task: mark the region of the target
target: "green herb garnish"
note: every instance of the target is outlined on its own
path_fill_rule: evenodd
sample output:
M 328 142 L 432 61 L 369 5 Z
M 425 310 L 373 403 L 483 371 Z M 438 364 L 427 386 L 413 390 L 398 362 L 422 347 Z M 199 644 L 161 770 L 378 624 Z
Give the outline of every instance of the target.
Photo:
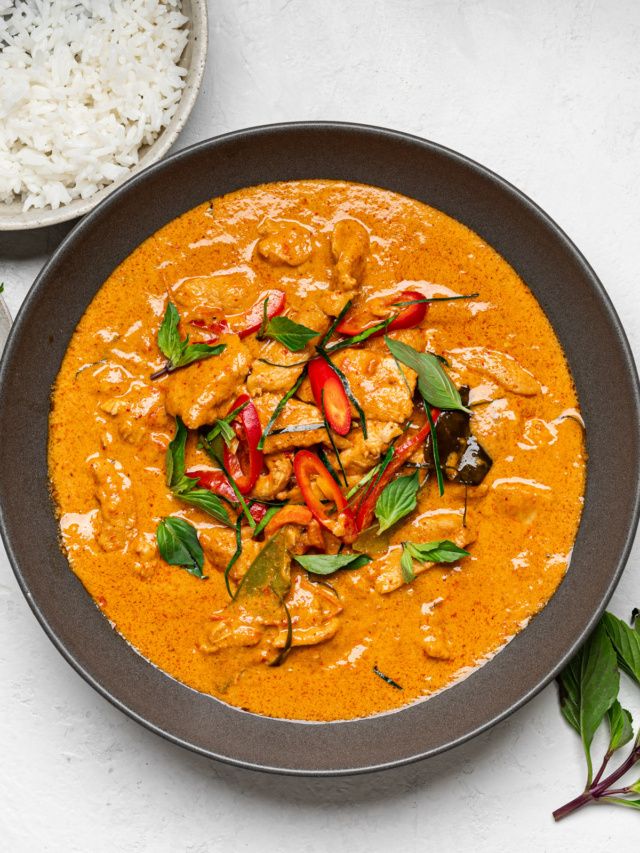
M 634 737 L 631 713 L 623 708 L 618 700 L 621 670 L 640 686 L 640 623 L 634 629 L 610 613 L 606 612 L 591 636 L 558 677 L 560 705 L 563 716 L 581 737 L 587 768 L 586 784 L 583 793 L 553 813 L 555 819 L 560 820 L 583 806 L 594 803 L 606 803 L 640 810 L 640 780 L 628 785 L 618 783 L 640 760 L 640 729 Z M 609 731 L 608 746 L 598 771 L 594 775 L 591 752 L 593 739 L 606 717 Z M 613 754 L 633 740 L 629 754 L 614 771 L 605 776 L 606 769 Z
M 225 586 L 230 597 L 233 598 L 233 593 L 230 586 L 229 577 L 230 572 L 233 567 L 242 554 L 241 523 L 241 516 L 237 517 L 235 528 L 236 548 L 225 569 L 224 576 Z
M 169 444 L 166 455 L 166 481 L 173 494 L 184 502 L 197 507 L 228 526 L 234 526 L 220 497 L 207 490 L 197 486 L 197 480 L 185 475 L 185 450 L 188 431 L 181 419 L 176 417 L 176 433 L 173 440 Z
M 427 304 L 435 302 L 444 302 L 469 299 L 477 298 L 480 294 L 476 291 L 475 293 L 464 295 L 425 298 L 405 301 L 400 301 L 392 303 L 393 306 L 407 306 L 421 304 Z
M 275 340 L 280 343 L 291 352 L 298 352 L 304 349 L 310 341 L 317 337 L 319 333 L 284 316 L 276 316 L 264 323 L 258 335 L 259 339 L 269 338 Z
M 437 481 L 440 496 L 444 496 L 444 482 L 441 464 L 436 427 L 431 412 L 431 408 L 427 401 L 424 399 L 426 415 L 430 426 L 430 431 L 432 443 L 432 450 Z
M 308 572 L 322 576 L 330 575 L 342 569 L 348 569 L 353 570 L 358 569 L 371 562 L 371 558 L 365 554 L 336 554 L 334 555 L 324 554 L 313 555 L 295 556 L 294 559 Z
M 156 536 L 159 550 L 162 557 L 168 564 L 182 567 L 195 576 L 201 579 L 207 577 L 203 574 L 204 558 L 203 550 L 199 542 L 196 530 L 192 524 L 179 517 L 171 516 L 160 520 L 156 530 Z
M 265 441 L 270 433 L 273 426 L 288 402 L 294 395 L 300 387 L 306 376 L 307 371 L 304 368 L 293 385 L 285 394 L 278 403 L 265 427 L 261 438 L 257 446 L 257 450 L 263 450 Z
M 160 350 L 167 359 L 165 366 L 151 375 L 152 380 L 156 379 L 199 360 L 218 355 L 225 350 L 226 345 L 220 344 L 213 346 L 204 343 L 190 344 L 188 335 L 184 340 L 181 339 L 178 327 L 180 319 L 177 307 L 170 301 L 167 306 L 163 321 L 158 332 L 157 341 Z
M 206 436 L 206 440 L 211 443 L 220 435 L 228 447 L 236 438 L 235 432 L 231 426 L 232 421 L 250 404 L 248 399 L 245 402 L 235 408 L 227 415 L 222 418 L 217 419 L 214 423 L 211 429 Z
M 422 396 L 430 405 L 440 409 L 459 410 L 470 414 L 469 409 L 463 405 L 458 390 L 444 369 L 438 358 L 430 353 L 420 353 L 408 345 L 385 336 L 385 341 L 391 353 L 399 361 L 415 371 L 418 375 L 418 387 Z
M 379 533 L 383 532 L 413 511 L 417 505 L 417 496 L 420 485 L 417 471 L 410 475 L 399 477 L 389 483 L 384 489 L 377 500 L 375 508 L 375 514 L 379 522 Z
M 405 560 L 404 567 L 401 560 L 401 568 L 403 568 L 403 576 L 411 574 L 411 581 L 415 576 L 412 565 L 409 573 L 409 559 L 424 563 L 452 563 L 470 555 L 470 553 L 449 540 L 437 540 L 432 542 L 422 543 L 403 542 L 403 556 Z M 405 554 L 410 555 L 405 558 Z

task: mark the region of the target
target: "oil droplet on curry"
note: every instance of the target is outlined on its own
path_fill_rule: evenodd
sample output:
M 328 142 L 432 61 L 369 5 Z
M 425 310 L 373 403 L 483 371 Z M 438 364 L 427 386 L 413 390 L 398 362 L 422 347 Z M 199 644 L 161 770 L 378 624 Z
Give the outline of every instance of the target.
M 150 237 L 115 270 L 90 304 L 72 339 L 53 391 L 48 461 L 63 542 L 71 566 L 114 627 L 148 660 L 191 687 L 258 714 L 312 720 L 355 718 L 399 707 L 444 688 L 495 653 L 550 599 L 568 567 L 582 507 L 586 460 L 578 401 L 562 349 L 538 303 L 511 267 L 476 234 L 433 208 L 385 190 L 343 182 L 307 181 L 264 185 L 235 192 L 189 211 Z

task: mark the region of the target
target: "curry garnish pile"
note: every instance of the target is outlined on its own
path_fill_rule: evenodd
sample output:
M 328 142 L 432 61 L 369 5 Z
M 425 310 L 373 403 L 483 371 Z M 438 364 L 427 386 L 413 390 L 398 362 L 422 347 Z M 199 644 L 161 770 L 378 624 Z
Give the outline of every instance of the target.
M 465 227 L 423 204 L 376 188 L 331 181 L 306 181 L 247 188 L 188 212 L 145 241 L 109 278 L 77 327 L 54 390 L 50 437 L 50 471 L 63 539 L 70 563 L 114 626 L 145 656 L 184 683 L 259 714 L 308 719 L 353 718 L 397 707 L 440 690 L 500 649 L 550 597 L 567 569 L 582 504 L 586 455 L 575 390 L 559 343 L 531 293 L 505 261 Z

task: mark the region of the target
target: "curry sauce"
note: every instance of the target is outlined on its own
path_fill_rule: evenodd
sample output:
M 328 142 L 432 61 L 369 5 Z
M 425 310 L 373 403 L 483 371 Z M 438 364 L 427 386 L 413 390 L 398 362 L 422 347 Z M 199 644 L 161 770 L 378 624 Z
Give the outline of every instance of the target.
M 349 719 L 399 707 L 442 689 L 499 650 L 549 600 L 567 570 L 582 508 L 586 460 L 577 397 L 563 352 L 543 311 L 516 272 L 474 232 L 431 207 L 382 189 L 343 182 L 307 180 L 251 187 L 211 201 L 169 223 L 135 250 L 107 279 L 74 332 L 53 391 L 49 443 L 50 474 L 64 549 L 74 572 L 121 635 L 155 665 L 192 687 L 258 714 L 312 720 Z M 165 455 L 180 423 L 186 431 L 186 471 L 200 471 L 198 484 L 220 483 L 226 475 L 205 451 L 207 433 L 245 396 L 264 440 L 244 501 L 272 518 L 257 537 L 232 490 L 221 499 L 229 524 L 173 492 Z M 430 430 L 416 372 L 395 360 L 384 335 L 416 352 L 433 354 L 468 410 L 460 446 L 486 462 L 479 478 L 462 477 L 461 452 L 435 462 L 432 439 L 410 443 Z M 415 477 L 417 504 L 381 533 L 373 507 L 362 509 L 395 453 L 394 477 Z M 349 385 L 346 434 L 314 390 L 309 362 L 318 358 L 318 342 L 331 331 L 326 348 L 339 343 L 329 363 Z M 157 526 L 171 516 L 192 524 L 204 556 L 202 577 L 164 560 L 158 547 Z M 282 543 L 283 581 L 275 607 L 237 593 L 263 550 L 276 539 Z M 178 313 L 180 337 L 221 351 L 170 371 L 157 337 L 170 303 Z M 296 349 L 265 333 L 271 310 L 318 335 Z M 454 561 L 412 559 L 410 572 L 400 564 L 408 543 L 448 542 L 461 552 Z M 305 570 L 295 556 L 365 554 L 368 558 L 324 577 Z M 301 463 L 312 456 L 335 473 L 329 485 L 302 483 Z M 350 344 L 348 318 L 355 332 L 382 323 L 381 333 Z M 238 413 L 226 458 L 234 460 L 243 439 Z M 294 393 L 271 425 L 276 407 L 297 382 Z M 290 522 L 278 528 L 277 516 L 285 505 Z M 437 445 L 446 420 L 435 421 Z M 392 326 L 390 316 L 412 317 Z M 398 449 L 409 448 L 400 466 Z

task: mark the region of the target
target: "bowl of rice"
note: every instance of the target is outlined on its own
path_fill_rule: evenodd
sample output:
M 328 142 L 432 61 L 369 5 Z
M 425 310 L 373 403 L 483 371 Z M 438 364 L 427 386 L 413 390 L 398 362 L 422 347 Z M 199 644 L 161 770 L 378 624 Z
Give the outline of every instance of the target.
M 44 227 L 83 216 L 129 177 L 160 159 L 176 139 L 194 105 L 203 76 L 207 46 L 207 0 L 0 0 L 0 232 Z

